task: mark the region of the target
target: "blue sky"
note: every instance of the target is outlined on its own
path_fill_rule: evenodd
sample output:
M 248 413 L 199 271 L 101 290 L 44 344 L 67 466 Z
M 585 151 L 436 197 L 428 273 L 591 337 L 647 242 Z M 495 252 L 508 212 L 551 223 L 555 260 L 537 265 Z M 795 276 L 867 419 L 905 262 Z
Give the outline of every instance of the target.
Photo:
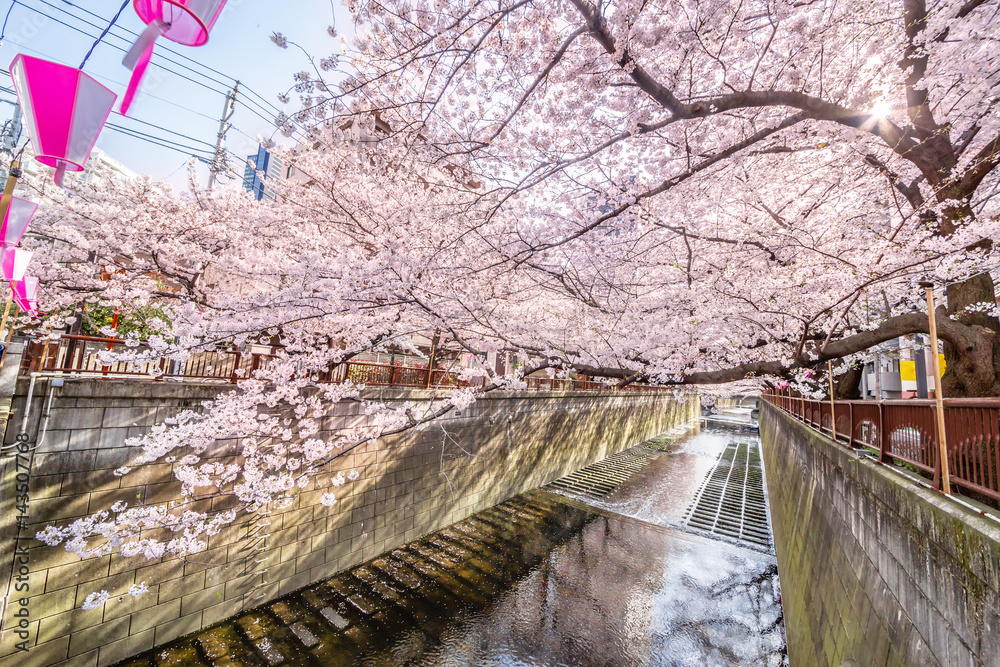
M 113 114 L 109 123 L 181 144 L 177 150 L 161 147 L 106 127 L 96 145 L 131 169 L 179 185 L 186 184 L 185 164 L 192 148 L 212 153 L 227 92 L 238 78 L 242 89 L 226 145 L 241 157 L 257 152 L 257 136 L 273 134 L 273 105 L 282 108 L 275 95 L 290 88 L 293 73 L 309 66 L 304 54 L 293 47 L 282 51 L 269 40 L 273 31 L 281 32 L 319 58 L 340 49 L 339 40 L 332 39 L 326 32 L 333 19 L 330 0 L 230 0 L 207 45 L 195 49 L 160 40 L 143 89 L 126 118 Z M 78 66 L 97 36 L 118 10 L 123 0 L 18 0 L 11 13 L 0 52 L 0 64 L 5 70 L 18 52 Z M 124 92 L 130 74 L 120 62 L 133 37 L 124 30 L 139 32 L 144 26 L 129 6 L 112 31 L 90 58 L 84 70 L 120 95 Z M 341 34 L 351 34 L 352 26 L 348 12 L 336 1 L 336 25 Z M 0 120 L 9 119 L 13 106 L 1 103 Z M 0 0 L 0 21 L 11 6 L 11 0 Z M 0 90 L 0 100 L 12 101 L 13 96 Z M 11 88 L 9 78 L 2 74 L 4 88 Z M 200 167 L 203 183 L 207 178 L 207 169 Z M 89 37 L 73 28 L 87 31 Z

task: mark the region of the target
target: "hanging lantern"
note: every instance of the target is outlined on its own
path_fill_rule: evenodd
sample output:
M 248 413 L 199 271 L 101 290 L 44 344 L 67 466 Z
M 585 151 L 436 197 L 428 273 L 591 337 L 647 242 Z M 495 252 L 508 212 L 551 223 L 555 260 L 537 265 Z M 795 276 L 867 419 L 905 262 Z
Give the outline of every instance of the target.
M 113 92 L 79 69 L 20 54 L 11 63 L 10 70 L 28 131 L 38 161 L 56 169 L 55 181 L 61 188 L 66 171 L 83 171 L 92 149 L 111 111 L 117 96 Z
M 0 229 L 0 237 L 4 246 L 18 246 L 32 217 L 37 209 L 38 205 L 22 198 L 12 197 L 7 212 Z
M 5 248 L 3 252 L 2 267 L 5 280 L 12 284 L 22 280 L 26 272 L 27 267 L 34 253 L 20 248 Z
M 37 277 L 24 276 L 21 280 L 17 281 L 14 285 L 13 294 L 14 301 L 23 312 L 34 313 L 37 305 L 37 293 L 39 282 Z
M 124 58 L 123 64 L 134 72 L 122 102 L 121 113 L 125 115 L 131 105 L 152 56 L 157 38 L 161 36 L 171 41 L 187 46 L 201 46 L 207 42 L 211 31 L 224 8 L 226 0 L 133 0 L 133 5 L 138 16 L 147 26 Z

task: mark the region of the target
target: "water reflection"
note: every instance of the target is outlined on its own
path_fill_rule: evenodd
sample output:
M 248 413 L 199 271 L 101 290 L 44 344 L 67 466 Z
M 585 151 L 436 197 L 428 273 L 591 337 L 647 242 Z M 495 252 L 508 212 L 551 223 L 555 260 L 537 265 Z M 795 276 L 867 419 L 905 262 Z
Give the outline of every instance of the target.
M 445 665 L 752 665 L 783 664 L 783 648 L 773 560 L 765 555 L 623 517 L 595 515 L 579 532 L 554 551 L 491 610 L 446 634 L 440 647 L 428 654 L 422 664 Z
M 598 508 L 542 491 L 529 492 L 313 586 L 129 662 L 130 667 L 161 665 L 277 665 L 324 667 L 339 665 L 491 665 L 501 666 L 778 665 L 785 663 L 774 557 L 672 528 L 725 444 L 742 435 L 716 428 L 681 439 Z

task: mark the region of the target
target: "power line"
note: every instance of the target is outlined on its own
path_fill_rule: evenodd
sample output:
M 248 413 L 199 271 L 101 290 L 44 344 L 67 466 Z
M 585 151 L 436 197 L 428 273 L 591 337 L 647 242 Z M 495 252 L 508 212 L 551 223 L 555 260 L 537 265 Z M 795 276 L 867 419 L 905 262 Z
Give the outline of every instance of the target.
M 269 125 L 275 126 L 275 114 L 282 113 L 279 108 L 256 91 L 242 84 L 242 88 L 252 96 L 244 96 L 244 109 Z M 51 15 L 36 7 L 30 6 L 22 1 L 14 0 L 7 15 L 18 3 L 23 7 L 73 31 L 93 39 L 94 35 L 83 29 Z M 36 0 L 41 4 L 95 29 L 101 30 L 101 26 L 88 20 L 46 0 Z M 168 73 L 220 95 L 226 94 L 212 86 L 158 63 L 154 63 L 161 69 Z M 144 121 L 129 117 L 130 120 L 195 143 L 210 146 L 209 142 Z M 163 47 L 157 51 L 165 51 L 234 82 L 235 79 L 214 68 L 200 63 L 169 48 Z M 196 76 L 200 76 L 215 84 L 226 85 L 225 83 L 169 58 L 161 58 Z M 158 96 L 146 93 L 149 97 L 209 120 L 216 120 L 210 116 Z M 112 23 L 105 32 L 118 39 L 127 43 L 132 41 L 113 31 L 116 30 L 136 37 L 138 33 Z M 156 138 L 146 133 L 119 126 L 113 126 L 118 131 L 124 133 L 128 130 L 135 133 L 128 136 L 148 141 Z M 101 16 L 67 0 L 62 0 L 62 3 L 96 19 L 105 20 Z M 173 146 L 181 146 L 186 149 L 197 150 L 178 142 L 167 139 L 161 139 L 172 146 L 157 145 L 177 150 Z M 11 41 L 11 44 L 46 57 L 50 57 L 26 46 Z M 298 134 L 305 136 L 304 128 L 294 121 L 289 121 L 299 130 Z M 127 49 L 109 42 L 104 42 L 109 46 L 125 53 Z M 101 34 L 94 46 L 102 40 L 105 35 Z M 108 78 L 108 80 L 119 85 L 125 84 Z M 1 72 L 10 73 L 0 68 Z
M 198 143 L 211 147 L 211 143 L 163 127 L 150 122 L 131 117 L 125 116 L 113 110 L 114 115 L 128 120 L 134 122 L 142 124 L 160 131 L 164 132 Z M 11 95 L 16 96 L 16 92 L 14 89 L 0 86 L 0 91 Z M 175 144 L 180 142 L 171 142 Z M 0 70 L 5 72 L 7 70 Z
M 281 113 L 280 108 L 244 83 L 240 86 L 257 100 L 244 96 L 244 107 L 260 119 L 272 126 L 275 122 L 274 115 Z M 200 76 L 215 84 L 228 86 L 228 84 L 196 71 L 180 62 L 166 58 L 158 58 L 153 62 L 158 68 L 179 78 L 190 82 L 214 93 L 224 96 L 228 93 L 163 65 L 158 60 L 162 59 L 188 71 L 193 75 Z M 21 5 L 30 10 L 76 32 L 93 39 L 93 35 L 83 29 L 52 16 L 38 8 L 26 5 L 22 1 Z M 43 5 L 59 11 L 70 17 L 96 29 L 100 29 L 99 25 L 95 24 L 45 0 L 35 0 Z M 194 64 L 198 65 L 218 74 L 224 78 L 235 82 L 236 79 L 206 65 L 202 65 L 195 60 L 169 49 L 162 49 Z M 67 1 L 61 0 L 66 4 L 82 11 L 89 15 L 99 18 L 100 16 Z M 111 47 L 124 53 L 129 49 L 124 47 L 106 42 Z M 128 39 L 112 32 L 112 36 L 129 43 Z M 133 31 L 123 28 L 119 29 L 135 36 Z M 208 115 L 198 114 L 210 119 Z M 293 125 L 299 125 L 293 121 Z M 300 128 L 304 133 L 304 128 Z
M 156 145 L 163 148 L 194 155 L 199 158 L 198 153 L 210 154 L 209 150 L 190 146 L 176 141 L 161 137 L 157 137 L 133 128 L 128 128 L 109 121 L 105 126 L 124 135 Z M 210 146 L 212 145 L 207 143 L 150 123 L 139 121 L 156 129 L 173 134 L 200 143 Z M 16 95 L 16 90 L 0 86 L 0 92 Z
M 158 137 L 153 136 L 131 128 L 127 128 L 108 122 L 105 126 L 112 130 L 131 137 L 142 140 L 160 147 L 195 156 L 200 157 L 199 153 L 203 153 L 207 156 L 210 155 L 210 151 L 186 146 L 182 144 Z
M 2 45 L 3 38 L 4 38 L 7 25 L 11 14 L 14 8 L 18 4 L 18 0 L 13 0 L 11 5 L 8 9 L 3 24 L 2 29 L 0 29 L 0 45 Z
M 59 19 L 35 7 L 25 5 L 21 5 L 26 8 L 57 23 L 83 35 L 91 39 L 95 39 L 95 36 L 83 29 Z M 173 75 L 186 80 L 218 94 L 225 94 L 212 86 L 175 71 L 161 64 L 157 64 L 157 67 Z M 126 48 L 113 44 L 108 43 L 108 46 L 124 53 L 128 51 Z M 74 16 L 78 21 L 80 18 Z
M 157 46 L 157 58 L 162 58 L 173 64 L 190 70 L 191 72 L 225 88 L 231 88 L 237 79 L 186 55 L 164 46 Z M 256 104 L 266 113 L 277 113 L 281 111 L 279 107 L 262 95 L 241 81 L 241 87 L 259 100 Z M 163 50 L 189 63 L 205 69 L 227 80 L 220 81 L 205 74 L 192 70 L 188 65 L 162 56 Z M 96 29 L 100 28 L 99 24 L 92 23 L 47 0 L 36 0 L 37 2 L 62 12 Z M 66 0 L 62 0 L 63 4 L 68 5 L 94 18 L 100 19 L 100 16 Z M 138 37 L 139 34 L 127 28 L 117 25 L 113 27 L 133 37 Z M 132 39 L 111 33 L 116 37 L 130 43 Z M 271 123 L 273 119 L 263 118 Z M 128 50 L 115 46 L 120 50 L 124 51 Z
M 224 73 L 166 46 L 161 46 L 157 50 L 164 51 L 189 61 L 224 78 L 228 79 L 230 83 L 216 82 L 226 86 L 230 86 L 237 80 Z M 62 0 L 63 4 L 73 7 L 78 10 L 95 18 L 100 19 L 99 15 L 71 2 L 68 0 Z M 122 31 L 130 35 L 134 38 L 140 34 L 122 26 L 116 26 Z M 50 6 L 53 6 L 45 0 L 36 0 Z M 66 9 L 61 10 L 69 13 Z
M 144 93 L 144 95 L 193 114 L 215 122 L 217 119 L 203 113 L 150 93 Z M 13 41 L 9 42 L 23 50 L 24 50 L 52 60 L 66 64 L 65 62 L 56 59 L 49 55 L 27 46 Z M 124 83 L 113 79 L 107 78 L 108 81 L 117 85 L 125 87 Z M 8 70 L 0 68 L 0 72 L 9 76 L 10 74 Z
M 108 33 L 118 20 L 125 9 L 131 0 L 125 0 L 111 21 L 104 29 L 96 39 L 85 56 L 78 69 L 82 70 L 86 64 L 96 47 L 101 43 Z
M 273 112 L 278 112 L 281 110 L 275 104 L 267 100 L 262 96 L 254 90 L 250 89 L 249 92 L 253 95 L 257 97 L 260 101 L 269 106 L 275 111 Z
M 161 59 L 188 70 L 193 74 L 199 76 L 225 88 L 231 88 L 237 79 L 205 64 L 163 45 L 157 46 L 156 59 Z M 100 25 L 90 22 L 47 0 L 35 0 L 39 3 L 62 12 L 96 29 L 100 29 Z M 203 73 L 194 71 L 191 66 L 164 56 L 164 51 L 191 64 L 196 65 L 222 77 L 225 81 L 220 81 Z M 241 82 L 241 86 L 276 113 L 280 111 L 277 106 L 251 88 L 247 88 L 245 83 Z M 62 0 L 63 3 L 97 19 L 102 18 L 98 15 L 66 0 Z M 134 38 L 140 34 L 116 24 L 113 28 L 130 35 Z M 130 44 L 134 40 L 111 32 L 113 36 Z M 160 65 L 154 59 L 154 64 L 172 73 L 177 73 Z M 35 8 L 27 7 L 45 16 L 48 16 Z M 126 48 L 115 46 L 113 47 L 125 52 Z M 209 87 L 202 83 L 194 82 L 201 86 Z M 265 113 L 271 113 L 265 109 Z
M 63 7 L 53 4 L 47 0 L 35 0 L 41 4 L 60 12 L 84 24 L 97 29 L 101 29 L 100 24 L 96 24 L 71 12 Z M 114 29 L 121 30 L 132 37 L 121 36 L 113 32 L 110 34 L 128 44 L 128 48 L 111 45 L 117 49 L 126 52 L 134 40 L 140 35 L 126 28 L 115 25 Z M 158 57 L 181 67 L 188 67 L 183 64 L 163 56 L 162 51 L 166 51 L 197 65 L 202 66 L 196 60 L 182 55 L 160 44 L 158 51 Z M 84 9 L 65 0 L 62 0 L 64 4 L 71 6 L 99 20 L 103 20 L 99 15 Z M 230 86 L 231 84 L 213 78 L 199 72 L 192 72 L 224 87 Z M 46 16 L 42 11 L 29 7 L 27 8 Z
M 205 146 L 212 147 L 211 143 L 168 129 L 152 123 L 123 115 L 117 112 L 113 112 L 116 116 L 151 127 L 160 131 L 169 133 L 196 143 L 197 144 L 204 144 Z

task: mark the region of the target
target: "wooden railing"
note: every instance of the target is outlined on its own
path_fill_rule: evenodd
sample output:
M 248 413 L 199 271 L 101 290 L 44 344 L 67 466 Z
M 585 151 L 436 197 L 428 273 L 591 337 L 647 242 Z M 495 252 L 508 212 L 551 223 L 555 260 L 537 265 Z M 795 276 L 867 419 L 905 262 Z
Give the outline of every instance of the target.
M 457 372 L 446 369 L 434 369 L 429 373 L 427 366 L 390 364 L 361 361 L 348 361 L 336 365 L 329 371 L 321 374 L 320 381 L 337 383 L 349 380 L 357 384 L 364 384 L 370 386 L 379 386 L 417 388 L 468 386 L 468 382 L 460 380 Z
M 931 400 L 841 401 L 834 402 L 808 399 L 780 393 L 764 394 L 764 399 L 820 431 L 836 437 L 837 441 L 854 447 L 871 449 L 883 463 L 905 463 L 933 480 L 934 488 L 941 488 L 941 481 L 935 402 Z M 971 398 L 967 399 L 944 399 L 945 433 L 950 484 L 1000 503 L 1000 398 Z
M 231 350 L 219 350 L 195 353 L 181 363 L 151 353 L 146 342 L 128 344 L 125 340 L 63 334 L 60 339 L 49 341 L 29 341 L 22 357 L 21 371 L 25 374 L 40 372 L 97 378 L 120 378 L 149 380 L 180 379 L 234 383 L 252 376 L 253 372 L 263 367 L 275 355 Z M 349 380 L 363 385 L 408 388 L 434 388 L 468 386 L 470 382 L 460 379 L 457 369 L 382 363 L 352 360 L 337 364 L 318 376 L 319 381 L 337 383 Z M 526 381 L 528 390 L 571 391 L 612 391 L 616 388 L 600 381 L 528 377 Z M 102 355 L 110 350 L 119 353 L 130 351 L 142 356 L 143 360 L 106 362 Z M 634 383 L 620 389 L 629 392 L 664 392 L 667 388 Z
M 235 350 L 221 350 L 195 353 L 182 362 L 150 354 L 150 347 L 144 343 L 132 348 L 122 339 L 102 338 L 67 334 L 54 341 L 29 341 L 23 354 L 21 368 L 23 373 L 41 372 L 58 373 L 105 378 L 159 379 L 180 378 L 195 380 L 234 382 L 250 376 L 274 355 L 257 353 L 245 354 Z M 101 356 L 108 351 L 119 353 L 128 351 L 149 357 L 144 360 L 106 362 Z

